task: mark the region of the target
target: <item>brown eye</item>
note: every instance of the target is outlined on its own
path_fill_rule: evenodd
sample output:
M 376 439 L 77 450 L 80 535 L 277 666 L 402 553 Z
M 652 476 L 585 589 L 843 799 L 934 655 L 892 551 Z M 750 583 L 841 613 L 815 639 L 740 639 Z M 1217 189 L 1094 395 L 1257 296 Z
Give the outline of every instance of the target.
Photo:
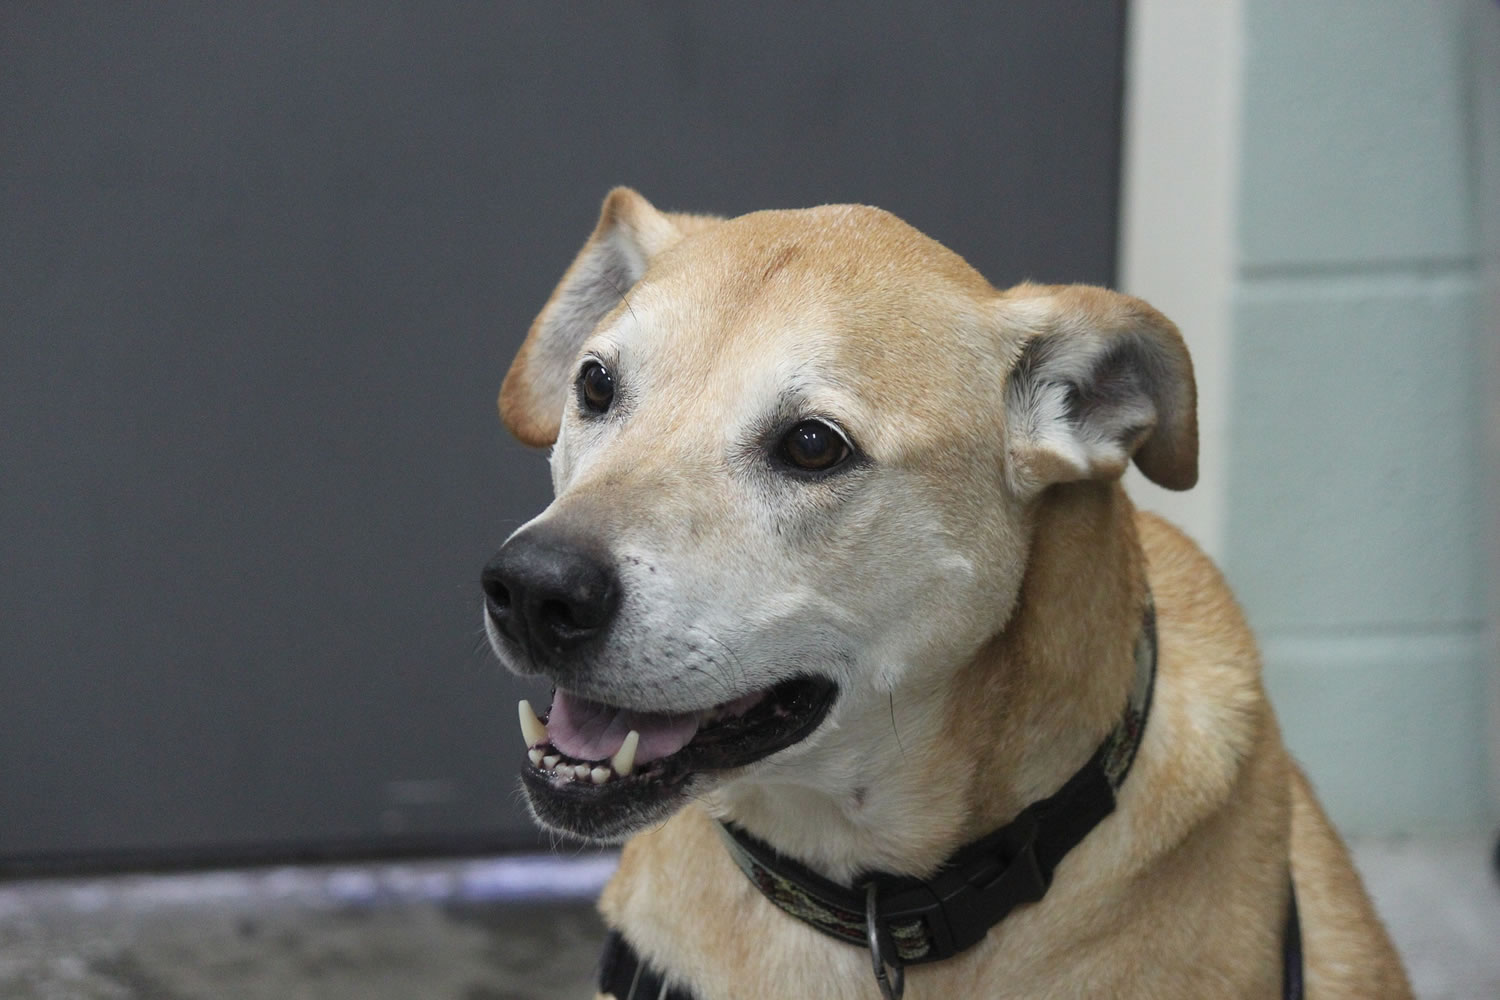
M 578 382 L 581 401 L 585 408 L 594 413 L 602 414 L 609 408 L 614 397 L 615 388 L 613 375 L 598 361 L 590 361 L 585 364 L 580 372 Z
M 850 453 L 849 445 L 839 433 L 827 424 L 816 420 L 807 420 L 793 427 L 783 439 L 780 448 L 781 456 L 791 465 L 802 470 L 820 472 L 829 470 L 846 459 Z

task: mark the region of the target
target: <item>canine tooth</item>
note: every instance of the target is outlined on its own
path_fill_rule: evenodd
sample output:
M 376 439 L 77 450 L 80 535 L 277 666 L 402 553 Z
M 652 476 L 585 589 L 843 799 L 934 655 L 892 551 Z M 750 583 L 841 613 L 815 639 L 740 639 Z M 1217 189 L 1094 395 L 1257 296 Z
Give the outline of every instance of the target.
M 529 750 L 528 755 L 533 765 L 540 766 L 543 760 L 543 752 L 538 748 L 533 747 Z
M 623 777 L 628 776 L 632 773 L 640 737 L 638 731 L 630 730 L 619 750 L 612 757 L 610 763 L 614 771 Z
M 554 754 L 543 756 L 542 761 L 543 766 L 550 770 L 556 767 L 560 760 L 560 755 Z
M 590 775 L 592 782 L 597 785 L 605 783 L 611 777 L 612 772 L 609 768 L 601 766 L 596 766 L 591 770 Z
M 522 699 L 518 704 L 520 726 L 528 747 L 544 745 L 550 740 L 545 726 L 540 720 L 534 711 L 528 700 Z
M 587 779 L 590 775 L 591 769 L 588 764 L 579 764 L 573 767 L 574 776 L 580 780 Z

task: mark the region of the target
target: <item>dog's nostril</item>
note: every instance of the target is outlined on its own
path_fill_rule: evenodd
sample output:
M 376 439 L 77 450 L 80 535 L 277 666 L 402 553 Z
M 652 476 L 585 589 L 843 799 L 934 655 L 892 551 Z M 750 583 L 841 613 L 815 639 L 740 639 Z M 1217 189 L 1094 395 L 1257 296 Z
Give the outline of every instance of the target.
M 509 609 L 511 602 L 511 596 L 509 588 L 497 578 L 489 577 L 483 580 L 483 589 L 491 606 L 501 610 Z

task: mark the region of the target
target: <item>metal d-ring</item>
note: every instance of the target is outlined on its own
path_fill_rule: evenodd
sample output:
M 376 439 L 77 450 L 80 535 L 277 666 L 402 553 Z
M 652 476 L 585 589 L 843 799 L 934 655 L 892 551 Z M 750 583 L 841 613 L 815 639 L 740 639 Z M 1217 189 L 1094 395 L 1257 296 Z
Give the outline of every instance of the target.
M 882 929 L 878 919 L 877 885 L 872 881 L 866 888 L 866 927 L 868 944 L 875 978 L 885 1000 L 901 1000 L 904 990 L 904 969 L 889 934 Z

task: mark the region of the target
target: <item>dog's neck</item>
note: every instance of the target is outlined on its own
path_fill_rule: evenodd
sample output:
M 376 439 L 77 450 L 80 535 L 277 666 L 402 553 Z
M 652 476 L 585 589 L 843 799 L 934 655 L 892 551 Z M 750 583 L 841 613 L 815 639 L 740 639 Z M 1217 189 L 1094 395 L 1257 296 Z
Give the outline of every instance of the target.
M 996 634 L 966 663 L 936 683 L 928 672 L 881 698 L 871 696 L 852 710 L 820 744 L 815 767 L 800 761 L 789 775 L 733 784 L 710 798 L 709 810 L 833 880 L 847 883 L 862 871 L 929 876 L 956 848 L 1009 822 L 1023 807 L 1052 793 L 1087 760 L 1119 718 L 1133 677 L 1135 646 L 1146 598 L 1143 561 L 1130 504 L 1119 484 L 1087 484 L 1054 488 L 1035 509 L 1030 556 L 1015 609 Z

